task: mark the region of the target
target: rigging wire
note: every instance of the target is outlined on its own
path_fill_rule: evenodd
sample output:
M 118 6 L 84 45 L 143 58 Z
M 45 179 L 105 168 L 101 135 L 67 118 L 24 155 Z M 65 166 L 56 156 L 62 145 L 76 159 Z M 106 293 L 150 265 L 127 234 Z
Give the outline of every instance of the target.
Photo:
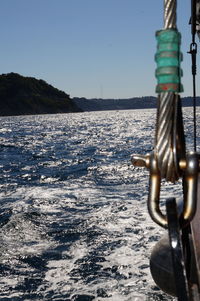
M 197 45 L 195 41 L 196 31 L 197 20 L 196 17 L 196 9 L 197 1 L 195 0 L 191 0 L 191 27 L 192 41 L 190 45 L 190 50 L 191 51 L 187 52 L 191 54 L 192 64 L 192 71 L 193 91 L 193 134 L 193 140 L 194 138 L 193 145 L 195 153 L 196 151 L 196 139 L 197 135 L 196 134 L 197 130 L 196 115 L 196 76 L 197 70 L 196 61 L 197 49 Z

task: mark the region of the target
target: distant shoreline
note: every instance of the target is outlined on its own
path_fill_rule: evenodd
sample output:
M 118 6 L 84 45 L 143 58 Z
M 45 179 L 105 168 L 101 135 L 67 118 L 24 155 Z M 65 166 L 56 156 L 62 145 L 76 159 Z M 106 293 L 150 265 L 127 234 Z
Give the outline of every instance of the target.
M 95 99 L 77 98 L 73 98 L 73 100 L 77 106 L 83 110 L 88 112 L 92 111 L 123 110 L 149 109 L 153 109 L 157 108 L 157 98 L 152 96 L 147 96 L 145 97 L 135 97 L 128 99 Z M 182 99 L 181 97 L 182 106 L 185 107 L 189 107 L 193 106 L 193 98 L 191 97 L 183 97 Z M 196 105 L 200 107 L 200 97 L 197 97 L 196 101 Z
M 43 80 L 32 77 L 25 77 L 19 74 L 11 72 L 11 73 L 0 75 L 0 116 L 13 116 L 28 115 L 49 114 L 68 113 L 83 112 L 121 110 L 126 110 L 149 109 L 157 107 L 157 98 L 153 96 L 135 97 L 128 99 L 87 99 L 83 97 L 81 98 L 76 97 L 72 98 L 67 94 L 50 85 Z M 189 107 L 193 105 L 192 97 L 185 97 L 181 99 L 182 101 L 183 107 Z M 200 106 L 200 97 L 197 97 L 197 106 Z

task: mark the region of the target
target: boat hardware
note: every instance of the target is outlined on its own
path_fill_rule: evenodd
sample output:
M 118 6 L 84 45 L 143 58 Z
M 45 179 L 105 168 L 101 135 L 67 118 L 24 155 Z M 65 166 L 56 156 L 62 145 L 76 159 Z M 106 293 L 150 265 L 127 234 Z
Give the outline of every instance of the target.
M 149 171 L 149 187 L 148 200 L 147 204 L 149 213 L 154 222 L 168 230 L 174 275 L 175 280 L 176 294 L 179 301 L 200 301 L 200 229 L 199 225 L 200 215 L 200 157 L 196 150 L 196 86 L 195 82 L 197 45 L 195 41 L 195 34 L 199 34 L 200 14 L 200 0 L 191 0 L 191 4 L 192 16 L 190 21 L 192 30 L 192 41 L 189 52 L 192 58 L 193 94 L 194 143 L 194 150 L 191 152 L 186 152 L 185 139 L 182 114 L 181 101 L 179 94 L 183 89 L 181 82 L 182 71 L 180 65 L 182 58 L 182 53 L 180 52 L 181 36 L 176 27 L 176 20 L 177 0 L 164 0 L 164 28 L 156 32 L 157 46 L 157 51 L 155 58 L 157 65 L 156 73 L 157 81 L 156 91 L 158 94 L 157 117 L 154 149 L 150 154 L 142 155 L 133 155 L 131 160 L 134 166 L 146 167 Z M 176 201 L 173 197 L 166 202 L 166 213 L 164 214 L 161 209 L 160 193 L 163 180 L 174 183 L 181 179 L 182 180 L 183 194 L 181 212 L 177 213 Z
M 175 281 L 178 300 L 185 301 L 189 301 L 189 288 L 186 275 L 186 268 L 184 262 L 185 262 L 184 257 L 182 239 L 181 241 L 181 236 L 179 224 L 179 220 L 176 202 L 175 198 L 171 198 L 167 200 L 166 205 L 166 209 L 169 228 L 168 230 L 169 232 L 169 240 L 171 247 L 172 261 L 174 269 L 174 277 Z
M 155 57 L 157 64 L 156 75 L 158 82 L 156 89 L 158 93 L 157 119 L 156 128 L 154 149 L 151 153 L 144 156 L 140 155 L 132 155 L 132 163 L 137 166 L 144 166 L 148 168 L 150 172 L 148 206 L 149 214 L 155 222 L 165 228 L 167 227 L 167 219 L 160 209 L 160 198 L 161 180 L 164 179 L 169 182 L 174 183 L 180 179 L 183 179 L 183 187 L 186 187 L 184 194 L 184 203 L 182 217 L 184 223 L 186 224 L 192 220 L 195 214 L 197 198 L 197 188 L 199 164 L 198 155 L 196 152 L 186 153 L 181 103 L 180 97 L 178 93 L 184 91 L 181 82 L 182 71 L 180 65 L 182 59 L 182 55 L 180 51 L 181 36 L 176 27 L 176 14 L 177 0 L 164 0 L 164 29 L 156 32 L 156 37 L 158 42 L 157 47 L 157 52 Z M 195 43 L 193 38 L 192 46 Z
M 199 287 L 199 279 L 198 274 L 197 263 L 194 250 L 194 246 L 191 231 L 190 225 L 181 229 L 180 226 L 180 222 L 175 198 L 169 198 L 166 203 L 166 209 L 168 221 L 169 242 L 170 242 L 174 276 L 176 287 L 177 299 L 180 301 L 196 301 L 200 300 Z
M 198 0 L 191 0 L 191 17 L 190 21 L 191 27 L 192 41 L 190 45 L 190 49 L 187 53 L 191 54 L 192 65 L 192 69 L 193 89 L 193 112 L 194 136 L 194 151 L 196 151 L 196 69 L 197 71 L 196 62 L 197 48 L 197 44 L 195 40 L 196 35 L 197 31 L 199 35 L 199 22 L 198 24 L 200 9 L 200 1 Z
M 160 171 L 158 167 L 157 158 L 155 152 L 150 153 L 145 156 L 141 155 L 133 155 L 131 160 L 132 160 L 133 165 L 137 166 L 146 167 L 150 170 L 149 183 L 148 208 L 149 213 L 151 217 L 156 223 L 165 228 L 167 228 L 168 223 L 166 215 L 162 213 L 160 206 L 160 197 L 161 179 L 161 175 Z M 184 175 L 184 184 L 185 190 L 183 206 L 183 212 L 181 216 L 181 223 L 182 225 L 186 224 L 192 220 L 196 212 L 197 196 L 198 173 L 199 169 L 199 157 L 196 153 L 192 152 L 186 155 L 186 159 L 179 161 L 179 168 L 183 171 Z

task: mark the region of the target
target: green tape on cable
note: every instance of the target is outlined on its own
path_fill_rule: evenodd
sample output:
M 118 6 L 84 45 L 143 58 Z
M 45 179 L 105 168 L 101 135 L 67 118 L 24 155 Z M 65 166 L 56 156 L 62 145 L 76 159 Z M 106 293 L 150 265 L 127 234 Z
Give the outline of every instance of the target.
M 168 29 L 164 30 L 156 32 L 157 44 L 157 52 L 155 56 L 155 60 L 157 64 L 156 76 L 158 83 L 156 87 L 156 93 L 168 92 L 172 91 L 173 92 L 183 92 L 183 87 L 181 83 L 181 77 L 183 73 L 180 67 L 180 64 L 182 60 L 182 55 L 180 51 L 181 37 L 180 33 L 175 29 Z

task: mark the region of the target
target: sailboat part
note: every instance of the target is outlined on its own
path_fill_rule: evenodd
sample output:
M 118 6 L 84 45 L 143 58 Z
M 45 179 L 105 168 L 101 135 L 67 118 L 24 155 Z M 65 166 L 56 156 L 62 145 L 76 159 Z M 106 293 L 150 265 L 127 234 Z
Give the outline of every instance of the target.
M 176 28 L 176 18 L 177 2 L 176 0 L 164 0 L 164 28 L 167 29 L 172 28 Z
M 156 92 L 159 93 L 172 91 L 173 92 L 183 92 L 183 87 L 181 84 L 180 79 L 183 73 L 180 67 L 180 64 L 182 60 L 182 53 L 180 52 L 181 36 L 179 32 L 175 29 L 167 29 L 161 30 L 156 32 L 157 43 L 157 52 L 155 56 L 155 59 L 157 63 L 156 76 L 158 83 L 156 87 Z
M 199 38 L 200 40 L 200 0 L 196 0 L 196 31 Z
M 132 155 L 132 163 L 136 166 L 140 166 L 148 168 L 150 170 L 149 185 L 148 206 L 148 210 L 150 215 L 154 222 L 167 229 L 168 223 L 167 216 L 163 214 L 160 205 L 161 174 L 158 166 L 158 162 L 155 150 L 152 153 L 145 156 L 141 155 Z M 184 177 L 183 182 L 184 190 L 183 211 L 181 215 L 181 225 L 182 227 L 189 223 L 194 217 L 196 212 L 197 196 L 198 175 L 199 169 L 199 156 L 195 152 L 191 152 L 187 154 L 186 159 L 179 160 L 179 169 L 183 171 Z
M 191 30 L 193 42 L 196 34 L 196 32 L 198 36 L 200 39 L 200 0 L 191 0 L 191 16 L 189 24 L 191 24 Z
M 183 226 L 192 220 L 196 212 L 197 192 L 197 188 L 199 165 L 199 158 L 197 154 L 193 152 L 186 154 L 183 127 L 182 113 L 179 96 L 175 95 L 173 101 L 169 107 L 165 105 L 162 109 L 162 115 L 160 114 L 160 110 L 158 110 L 157 122 L 159 122 L 160 127 L 157 127 L 156 139 L 155 143 L 156 143 L 154 151 L 152 153 L 145 155 L 132 155 L 132 161 L 133 165 L 149 168 L 150 173 L 149 182 L 148 207 L 149 213 L 154 222 L 167 229 L 167 217 L 162 212 L 160 205 L 160 201 L 161 179 L 164 178 L 169 181 L 174 182 L 180 177 L 183 177 L 183 186 L 185 187 L 184 196 L 182 218 L 182 226 Z M 171 115 L 171 111 L 173 111 L 173 120 L 168 121 L 168 116 Z
M 200 232 L 199 228 L 200 214 L 200 183 L 200 178 L 197 177 L 200 173 L 200 156 L 196 152 L 196 90 L 195 83 L 197 46 L 195 42 L 195 37 L 197 30 L 197 25 L 200 25 L 200 0 L 191 0 L 192 6 L 192 16 L 191 20 L 192 28 L 192 41 L 189 52 L 192 56 L 192 67 L 194 98 L 194 151 L 186 153 L 181 103 L 179 92 L 184 91 L 181 82 L 182 71 L 180 67 L 180 63 L 182 59 L 182 55 L 180 51 L 180 43 L 181 37 L 176 27 L 176 12 L 177 0 L 164 0 L 164 29 L 157 32 L 157 52 L 155 57 L 157 64 L 156 75 L 158 82 L 156 90 L 159 94 L 158 96 L 157 117 L 154 149 L 150 154 L 142 155 L 133 155 L 132 159 L 132 163 L 136 166 L 146 167 L 149 171 L 149 191 L 147 204 L 149 213 L 153 221 L 164 228 L 168 228 L 169 239 L 158 242 L 153 250 L 150 261 L 150 266 L 152 275 L 158 286 L 166 292 L 172 295 L 176 295 L 179 301 L 200 301 Z M 166 214 L 161 210 L 160 199 L 160 192 L 162 188 L 161 181 L 163 180 L 174 183 L 182 178 L 183 195 L 180 212 L 177 212 L 176 201 L 173 197 L 167 201 L 166 210 Z
M 192 232 L 191 228 L 191 224 L 189 224 L 185 227 L 181 229 L 180 226 L 180 222 L 175 199 L 173 198 L 167 200 L 166 204 L 166 208 L 168 221 L 168 230 L 170 246 L 172 258 L 172 263 L 176 289 L 176 294 L 179 301 L 200 301 L 200 289 L 199 274 L 198 263 L 195 251 L 195 246 Z
M 191 221 L 195 215 L 196 211 L 197 203 L 197 193 L 198 181 L 199 161 L 199 156 L 194 152 L 192 152 L 187 155 L 186 164 L 186 168 L 184 178 L 184 190 L 185 188 L 184 196 L 184 200 L 183 217 L 184 221 L 183 222 Z
M 192 42 L 190 45 L 190 51 L 189 49 L 188 53 L 191 54 L 192 64 L 192 75 L 195 76 L 197 72 L 196 60 L 197 50 L 197 46 L 196 42 Z
M 189 301 L 200 301 L 200 294 L 199 290 L 200 286 L 198 254 L 199 249 L 196 250 L 197 245 L 194 237 L 193 231 L 189 224 L 185 227 L 181 229 L 179 215 L 180 217 L 180 202 L 176 203 L 175 197 L 167 200 L 166 204 L 167 210 L 166 208 L 168 223 L 168 231 L 156 244 L 151 252 L 150 261 L 150 270 L 153 278 L 158 287 L 171 296 L 176 296 L 181 301 L 185 300 Z M 198 215 L 193 219 L 197 221 Z M 199 228 L 195 230 L 199 232 Z M 199 240 L 199 236 L 195 238 Z
M 181 240 L 179 224 L 179 220 L 175 198 L 172 198 L 167 200 L 166 205 L 167 216 L 168 222 L 168 231 L 169 235 L 170 247 L 172 258 L 173 273 L 174 275 L 176 291 L 176 297 L 177 295 L 179 301 L 187 301 L 191 300 L 189 294 L 189 289 L 186 272 L 185 261 L 184 257 L 182 241 Z
M 158 162 L 155 151 L 150 154 L 144 155 L 132 155 L 132 163 L 136 166 L 145 167 L 150 170 L 149 186 L 148 205 L 148 210 L 150 215 L 154 222 L 167 229 L 168 224 L 167 217 L 162 212 L 160 205 L 161 175 L 158 166 Z M 192 220 L 196 213 L 197 195 L 198 176 L 199 168 L 199 156 L 194 152 L 190 152 L 192 153 L 187 154 L 186 159 L 179 160 L 179 169 L 183 171 L 184 175 L 183 186 L 184 186 L 184 190 L 183 211 L 181 215 L 181 226 L 185 226 L 187 224 Z
M 150 158 L 149 154 L 145 155 L 137 154 L 133 155 L 132 154 L 131 160 L 133 165 L 137 167 L 145 167 L 149 169 L 150 163 Z
M 156 223 L 166 228 L 168 223 L 166 215 L 162 213 L 160 206 L 160 198 L 161 180 L 164 179 L 169 182 L 175 183 L 181 178 L 183 179 L 184 193 L 184 202 L 182 216 L 182 226 L 190 222 L 193 218 L 196 211 L 197 189 L 197 179 L 199 166 L 197 153 L 186 154 L 183 123 L 181 103 L 179 95 L 173 91 L 166 91 L 158 94 L 157 120 L 155 138 L 155 144 L 153 152 L 144 156 L 133 155 L 132 159 L 132 163 L 137 165 L 146 166 L 149 170 L 150 174 L 149 181 L 148 210 L 151 217 Z M 173 72 L 178 70 L 176 76 L 180 78 L 181 72 L 180 65 L 181 55 L 179 50 L 180 42 L 180 35 L 176 28 L 176 0 L 165 0 L 165 28 L 158 32 L 159 39 L 157 54 L 158 67 L 156 72 L 159 74 L 162 84 L 170 84 L 170 81 L 165 83 L 163 81 L 172 77 Z M 178 85 L 180 90 L 180 79 L 176 82 L 172 83 Z M 163 69 L 167 74 L 162 73 Z
M 195 259 L 195 265 L 197 276 L 197 281 L 199 284 L 199 288 L 200 286 L 200 238 L 200 229 L 199 225 L 200 219 L 200 174 L 198 177 L 198 187 L 197 196 L 198 196 L 196 213 L 191 223 L 191 234 L 192 238 L 194 255 Z
M 182 114 L 180 99 L 178 95 L 172 92 L 168 92 L 158 96 L 157 121 L 156 128 L 155 147 L 155 151 L 158 162 L 158 167 L 160 171 L 162 178 L 173 183 L 177 181 L 182 174 L 179 165 L 179 161 L 185 159 L 185 145 Z
M 176 16 L 177 0 L 164 0 L 164 29 L 156 33 L 158 43 L 156 56 L 157 64 L 156 74 L 160 73 L 160 68 L 164 69 L 161 75 L 157 76 L 158 80 L 157 88 L 156 89 L 159 94 L 158 96 L 157 119 L 155 141 L 155 151 L 158 162 L 158 167 L 160 171 L 161 178 L 174 183 L 182 176 L 180 172 L 178 160 L 185 158 L 185 146 L 183 126 L 180 98 L 177 93 L 183 91 L 183 88 L 181 84 L 181 79 L 182 71 L 180 68 L 180 63 L 182 59 L 182 55 L 180 51 L 181 36 L 176 27 Z M 170 69 L 175 73 L 168 73 Z M 177 158 L 179 152 L 182 157 Z M 182 133 L 177 129 L 181 128 Z
M 164 235 L 155 245 L 151 253 L 150 260 L 150 269 L 151 275 L 154 281 L 159 288 L 166 293 L 170 295 L 175 297 L 176 295 L 175 277 L 174 276 L 172 260 L 170 245 L 168 235 Z
M 197 45 L 195 41 L 196 33 L 199 35 L 200 33 L 199 28 L 200 30 L 200 1 L 198 0 L 191 0 L 191 17 L 190 21 L 191 27 L 192 41 L 190 45 L 190 51 L 187 52 L 190 54 L 191 54 L 192 64 L 192 69 L 193 89 L 193 106 L 194 134 L 194 151 L 196 151 L 196 69 L 197 69 L 196 65 Z

